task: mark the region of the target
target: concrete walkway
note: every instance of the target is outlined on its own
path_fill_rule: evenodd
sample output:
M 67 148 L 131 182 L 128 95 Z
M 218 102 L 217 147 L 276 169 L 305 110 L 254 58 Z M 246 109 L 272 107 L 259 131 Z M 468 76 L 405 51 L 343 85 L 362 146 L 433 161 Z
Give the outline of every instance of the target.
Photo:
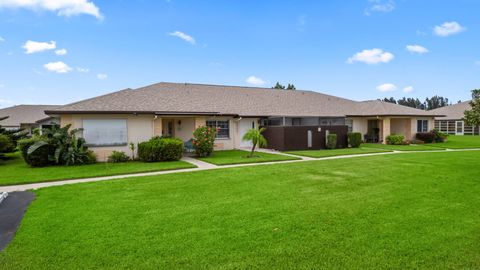
M 416 151 L 398 151 L 374 153 L 337 156 L 314 158 L 292 155 L 270 150 L 262 149 L 259 151 L 268 153 L 285 155 L 300 158 L 297 160 L 277 161 L 258 163 L 236 164 L 219 166 L 215 165 L 189 157 L 183 157 L 182 160 L 193 164 L 198 168 L 181 169 L 142 173 L 127 174 L 111 176 L 76 179 L 37 183 L 17 185 L 7 186 L 0 186 L 0 192 L 6 192 L 23 191 L 47 187 L 81 183 L 120 179 L 135 177 L 150 176 L 176 173 L 193 172 L 197 171 L 210 170 L 238 167 L 255 166 L 274 164 L 304 162 L 316 160 L 317 161 L 322 160 L 343 159 L 361 157 L 386 155 L 409 154 L 417 153 L 448 152 L 476 151 L 480 151 L 480 147 L 479 149 L 456 149 Z

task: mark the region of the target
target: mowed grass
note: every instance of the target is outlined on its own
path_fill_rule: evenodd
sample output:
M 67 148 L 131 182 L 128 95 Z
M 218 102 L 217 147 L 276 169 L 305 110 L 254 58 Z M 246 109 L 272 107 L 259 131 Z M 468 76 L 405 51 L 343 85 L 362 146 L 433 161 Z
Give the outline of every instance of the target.
M 89 165 L 73 166 L 54 166 L 37 168 L 33 168 L 26 164 L 18 152 L 6 155 L 7 160 L 0 160 L 0 186 L 5 185 L 22 184 L 81 178 L 107 176 L 134 173 L 169 170 L 187 168 L 194 168 L 195 166 L 187 162 L 182 161 L 147 163 L 143 162 L 109 163 L 98 163 Z
M 240 150 L 224 150 L 222 151 L 216 151 L 212 153 L 209 157 L 199 157 L 200 160 L 217 165 L 245 164 L 246 163 L 257 163 L 277 161 L 295 160 L 300 158 L 285 156 L 287 155 L 274 154 L 259 152 L 255 152 L 253 157 L 247 157 L 251 153 L 246 151 Z
M 442 150 L 445 148 L 435 148 L 430 146 L 432 145 L 428 144 L 420 144 L 400 145 L 389 145 L 377 143 L 365 143 L 361 146 L 365 148 L 376 149 L 383 149 L 387 150 L 404 151 L 429 151 Z
M 480 269 L 480 170 L 476 170 L 480 160 L 480 151 L 454 152 L 442 152 L 376 156 L 223 169 L 52 187 L 35 191 L 37 197 L 27 211 L 14 241 L 0 255 L 1 269 L 198 269 L 467 269 Z
M 323 150 L 314 150 L 292 151 L 288 151 L 284 153 L 290 154 L 309 157 L 316 158 L 328 157 L 337 156 L 351 155 L 360 154 L 369 154 L 373 153 L 392 152 L 389 150 L 380 149 L 358 148 L 347 148 L 343 149 Z
M 447 142 L 442 143 L 430 144 L 429 145 L 429 146 L 442 148 L 457 149 L 478 148 L 480 148 L 480 136 L 471 136 L 467 135 L 461 136 L 451 136 L 453 135 L 449 136 Z

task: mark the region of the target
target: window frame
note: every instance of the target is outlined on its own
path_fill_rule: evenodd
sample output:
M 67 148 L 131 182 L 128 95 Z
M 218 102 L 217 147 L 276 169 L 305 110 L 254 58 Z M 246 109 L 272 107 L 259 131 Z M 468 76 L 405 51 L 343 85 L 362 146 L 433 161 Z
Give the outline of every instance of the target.
M 231 125 L 230 124 L 230 120 L 220 120 L 214 119 L 216 120 L 207 120 L 206 122 L 206 126 L 208 127 L 212 127 L 218 129 L 220 132 L 220 130 L 225 131 L 226 129 L 227 135 L 225 136 L 219 136 L 219 134 L 221 133 L 217 132 L 215 139 L 222 140 L 229 140 L 231 136 L 230 135 L 230 129 Z M 223 122 L 227 124 L 227 128 L 219 126 L 219 122 Z M 214 122 L 214 126 L 210 124 Z
M 123 146 L 127 146 L 128 144 L 128 119 L 124 118 L 84 118 L 86 119 L 82 119 L 82 136 L 85 140 L 86 141 L 86 145 L 90 147 L 106 147 Z M 86 137 L 85 121 L 124 121 L 125 125 L 125 141 L 123 142 L 119 142 L 103 144 L 99 143 L 89 143 Z
M 417 133 L 423 133 L 428 132 L 429 126 L 429 120 L 427 119 L 417 119 Z

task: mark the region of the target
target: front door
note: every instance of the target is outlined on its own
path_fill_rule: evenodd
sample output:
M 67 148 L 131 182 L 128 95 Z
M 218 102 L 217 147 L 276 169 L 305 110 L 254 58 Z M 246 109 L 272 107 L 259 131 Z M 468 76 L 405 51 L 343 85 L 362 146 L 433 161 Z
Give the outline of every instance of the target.
M 456 121 L 455 124 L 455 135 L 464 135 L 464 122 L 462 121 Z
M 256 124 L 257 119 L 241 119 L 239 122 L 240 143 L 240 147 L 252 147 L 252 145 L 251 141 L 243 141 L 242 139 L 244 135 L 248 130 L 252 128 L 256 128 L 257 122 Z
M 162 136 L 167 137 L 174 137 L 174 119 L 164 119 L 162 124 L 163 126 Z

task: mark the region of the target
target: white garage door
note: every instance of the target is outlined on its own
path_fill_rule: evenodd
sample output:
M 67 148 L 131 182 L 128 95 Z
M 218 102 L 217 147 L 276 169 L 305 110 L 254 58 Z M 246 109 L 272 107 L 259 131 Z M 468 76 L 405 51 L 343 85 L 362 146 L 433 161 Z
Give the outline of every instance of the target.
M 250 141 L 243 141 L 242 139 L 244 135 L 249 129 L 258 127 L 257 126 L 257 119 L 253 119 L 252 118 L 248 119 L 241 119 L 239 123 L 240 138 L 241 142 L 240 143 L 240 147 L 251 147 L 252 145 Z

